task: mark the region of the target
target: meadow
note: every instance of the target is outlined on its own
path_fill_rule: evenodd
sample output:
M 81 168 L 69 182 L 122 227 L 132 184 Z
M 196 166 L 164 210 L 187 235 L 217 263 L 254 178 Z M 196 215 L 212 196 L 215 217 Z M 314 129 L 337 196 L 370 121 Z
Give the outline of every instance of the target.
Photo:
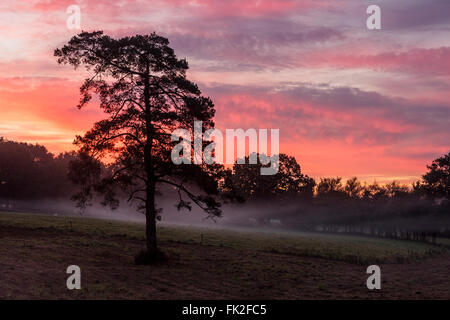
M 254 231 L 241 229 L 235 230 L 161 224 L 158 229 L 159 245 L 169 258 L 166 262 L 152 266 L 138 266 L 133 263 L 134 257 L 144 245 L 144 224 L 78 217 L 7 213 L 0 213 L 0 275 L 0 298 L 131 299 L 298 299 L 427 298 L 450 299 L 450 280 L 448 274 L 450 266 L 449 250 L 447 246 L 417 242 L 344 235 L 300 232 L 277 232 L 273 230 Z M 378 291 L 369 291 L 365 284 L 367 277 L 365 270 L 369 264 L 379 264 L 382 269 L 383 288 Z M 66 267 L 72 264 L 79 265 L 82 271 L 82 289 L 70 291 L 65 287 Z

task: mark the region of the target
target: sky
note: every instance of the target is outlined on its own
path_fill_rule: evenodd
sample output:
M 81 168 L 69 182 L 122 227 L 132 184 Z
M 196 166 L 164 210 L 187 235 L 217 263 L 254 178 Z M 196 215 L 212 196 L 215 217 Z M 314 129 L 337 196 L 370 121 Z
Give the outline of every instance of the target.
M 280 152 L 295 156 L 304 173 L 316 178 L 324 176 L 358 177 L 366 182 L 395 180 L 406 183 L 417 180 L 432 160 L 450 151 L 450 0 L 304 0 L 118 0 L 57 0 L 1 0 L 0 8 L 0 136 L 13 140 L 44 144 L 53 153 L 74 149 L 72 142 L 76 134 L 81 134 L 104 116 L 94 102 L 81 111 L 76 108 L 79 98 L 79 88 L 87 73 L 57 64 L 52 52 L 82 30 L 68 29 L 66 21 L 70 15 L 66 11 L 71 4 L 81 8 L 81 29 L 85 31 L 103 30 L 107 34 L 117 37 L 155 32 L 168 38 L 178 57 L 187 59 L 190 67 L 188 77 L 198 84 L 204 95 L 210 96 L 216 106 L 215 126 L 220 129 L 280 128 Z M 369 30 L 366 26 L 368 5 L 378 5 L 381 10 L 381 30 Z

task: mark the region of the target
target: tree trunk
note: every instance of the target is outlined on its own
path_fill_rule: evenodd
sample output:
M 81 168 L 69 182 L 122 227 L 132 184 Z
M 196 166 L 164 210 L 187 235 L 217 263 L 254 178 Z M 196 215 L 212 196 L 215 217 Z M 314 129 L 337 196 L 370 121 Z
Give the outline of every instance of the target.
M 153 139 L 153 132 L 151 115 L 150 94 L 150 87 L 149 80 L 150 68 L 147 64 L 146 75 L 144 78 L 145 84 L 144 90 L 145 106 L 146 136 L 147 134 L 144 150 L 144 163 L 146 174 L 146 211 L 145 209 L 146 217 L 146 241 L 148 258 L 153 259 L 157 259 L 157 249 L 156 226 L 155 188 L 155 180 L 152 155 Z
M 157 251 L 156 225 L 156 219 L 155 196 L 155 190 L 153 183 L 150 183 L 150 185 L 147 185 L 146 204 L 146 242 L 147 250 L 149 257 L 156 257 Z

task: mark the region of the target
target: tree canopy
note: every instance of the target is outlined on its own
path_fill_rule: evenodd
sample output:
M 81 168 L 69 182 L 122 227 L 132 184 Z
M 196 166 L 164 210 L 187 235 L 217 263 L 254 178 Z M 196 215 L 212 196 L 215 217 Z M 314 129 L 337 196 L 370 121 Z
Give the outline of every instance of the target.
M 428 172 L 422 176 L 423 182 L 418 184 L 418 189 L 423 191 L 427 194 L 433 197 L 444 198 L 450 201 L 450 151 L 449 153 L 438 158 L 433 161 L 432 164 L 427 166 Z
M 301 197 L 306 198 L 312 198 L 313 194 L 313 189 L 315 184 L 314 180 L 303 174 L 299 165 L 294 157 L 283 154 L 279 154 L 279 165 L 278 172 L 274 175 L 260 175 L 260 168 L 264 166 L 259 160 L 257 164 L 249 164 L 249 157 L 246 157 L 244 164 L 235 163 L 233 167 L 233 172 L 229 179 L 231 179 L 236 193 L 247 199 L 252 200 L 292 199 L 296 199 Z M 259 154 L 255 158 L 260 159 Z

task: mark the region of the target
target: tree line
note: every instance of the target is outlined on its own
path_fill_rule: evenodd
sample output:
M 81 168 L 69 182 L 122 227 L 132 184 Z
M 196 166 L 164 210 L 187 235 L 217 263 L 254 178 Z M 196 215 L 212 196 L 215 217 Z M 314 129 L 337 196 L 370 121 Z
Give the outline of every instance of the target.
M 420 201 L 434 206 L 445 205 L 450 201 L 450 153 L 436 159 L 427 167 L 427 171 L 420 180 L 408 186 L 395 181 L 385 184 L 361 182 L 356 176 L 345 181 L 340 177 L 326 177 L 316 180 L 302 173 L 300 165 L 293 156 L 279 154 L 279 169 L 276 175 L 260 175 L 261 163 L 248 164 L 248 156 L 245 160 L 246 164 L 235 163 L 232 169 L 221 168 L 221 178 L 217 187 L 224 199 L 237 202 L 292 201 L 299 200 L 304 203 L 319 206 L 337 206 L 347 203 L 383 204 Z M 81 186 L 85 184 L 83 171 L 96 170 L 104 173 L 111 170 L 111 166 L 98 162 L 88 167 L 81 154 L 74 151 L 61 153 L 57 155 L 51 153 L 42 145 L 11 141 L 0 136 L 0 198 L 12 200 L 66 199 L 72 198 L 76 201 Z
M 229 172 L 227 177 L 228 181 L 224 184 L 224 188 L 230 192 L 233 191 L 248 200 L 284 200 L 300 198 L 306 200 L 315 199 L 315 203 L 328 202 L 339 202 L 347 200 L 360 200 L 370 202 L 383 201 L 394 199 L 426 198 L 440 203 L 450 200 L 450 152 L 437 159 L 427 166 L 428 170 L 419 180 L 409 186 L 395 181 L 385 184 L 361 182 L 356 176 L 345 181 L 340 177 L 324 177 L 317 181 L 309 176 L 302 173 L 301 168 L 294 157 L 284 154 L 279 154 L 279 169 L 276 175 L 260 175 L 259 169 L 263 164 L 248 164 L 248 156 L 245 164 L 235 164 Z
M 37 144 L 31 144 L 6 140 L 6 139 L 0 136 L 0 197 L 3 201 L 22 200 L 57 199 L 70 199 L 70 194 L 75 192 L 76 187 L 70 180 L 68 174 L 69 163 L 77 158 L 76 152 L 69 152 L 61 153 L 56 156 L 49 152 L 44 146 Z
M 274 176 L 259 176 L 260 164 L 246 165 L 235 164 L 229 175 L 228 192 L 233 192 L 245 198 L 247 202 L 255 204 L 263 202 L 272 207 L 273 213 L 267 217 L 255 216 L 252 220 L 253 225 L 256 218 L 258 225 L 267 225 L 271 219 L 281 222 L 286 228 L 317 231 L 368 234 L 381 237 L 434 242 L 437 237 L 450 237 L 450 153 L 433 160 L 420 180 L 408 185 L 393 181 L 385 184 L 361 182 L 356 176 L 345 181 L 340 177 L 326 177 L 316 180 L 302 173 L 300 166 L 294 158 L 280 153 L 280 171 Z M 284 206 L 291 206 L 289 211 L 276 210 Z

